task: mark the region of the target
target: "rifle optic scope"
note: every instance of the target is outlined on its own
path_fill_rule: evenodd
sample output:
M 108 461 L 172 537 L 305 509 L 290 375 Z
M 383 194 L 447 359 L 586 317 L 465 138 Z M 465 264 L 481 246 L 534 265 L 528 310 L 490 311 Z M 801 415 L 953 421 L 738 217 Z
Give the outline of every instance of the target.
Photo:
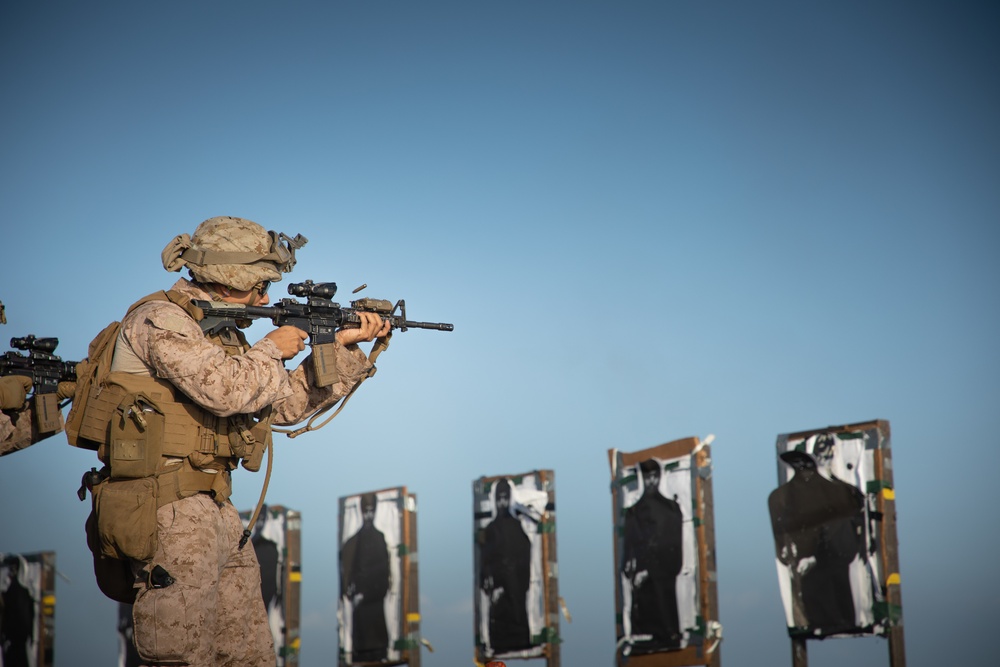
M 290 295 L 302 297 L 314 297 L 330 299 L 337 293 L 337 286 L 335 282 L 315 283 L 310 280 L 300 283 L 295 283 L 289 284 L 287 290 Z
M 11 347 L 22 350 L 31 350 L 50 353 L 54 352 L 57 347 L 59 342 L 58 338 L 53 337 L 41 338 L 37 338 L 33 335 L 29 335 L 24 337 L 15 337 L 11 338 L 10 343 Z

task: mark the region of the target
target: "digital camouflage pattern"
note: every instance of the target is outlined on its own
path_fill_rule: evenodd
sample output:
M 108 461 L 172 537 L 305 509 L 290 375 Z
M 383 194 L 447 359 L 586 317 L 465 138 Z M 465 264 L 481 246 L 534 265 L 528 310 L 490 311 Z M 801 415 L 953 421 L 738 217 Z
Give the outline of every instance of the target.
M 158 589 L 142 584 L 133 607 L 134 642 L 141 659 L 152 664 L 176 661 L 200 667 L 212 665 L 219 667 L 274 667 L 276 658 L 262 598 L 259 567 L 253 548 L 237 549 L 243 525 L 235 508 L 229 502 L 219 506 L 208 495 L 199 494 L 160 507 L 157 514 L 159 545 L 151 563 L 136 565 L 138 581 L 145 582 L 156 565 L 163 567 L 175 581 L 169 585 Z
M 155 376 L 169 381 L 199 405 L 218 416 L 253 413 L 269 405 L 274 407 L 274 423 L 286 425 L 300 422 L 317 409 L 333 403 L 343 397 L 370 368 L 367 358 L 357 345 L 343 346 L 335 343 L 338 380 L 331 387 L 318 388 L 314 385 L 312 363 L 303 363 L 290 372 L 285 369 L 277 347 L 264 337 L 242 356 L 227 356 L 223 348 L 206 339 L 198 324 L 180 306 L 164 301 L 151 301 L 135 309 L 122 322 L 122 336 L 134 353 Z M 182 278 L 171 289 L 196 299 L 210 299 L 209 295 L 193 283 Z
M 203 493 L 166 504 L 158 509 L 158 547 L 152 562 L 134 562 L 138 595 L 134 606 L 135 642 L 142 658 L 152 664 L 274 666 L 275 658 L 260 589 L 260 571 L 252 548 L 237 549 L 243 527 L 237 512 L 228 501 L 220 505 Z M 218 416 L 253 413 L 269 405 L 274 407 L 274 424 L 294 424 L 344 396 L 371 366 L 357 345 L 343 346 L 335 343 L 338 379 L 331 387 L 315 388 L 310 360 L 289 372 L 285 369 L 277 347 L 267 338 L 260 340 L 242 355 L 232 356 L 206 338 L 197 323 L 182 308 L 168 301 L 149 301 L 124 317 L 115 358 L 127 348 L 128 368 L 133 372 L 144 370 L 175 385 L 201 407 Z M 211 298 L 196 284 L 181 278 L 171 289 L 195 299 Z M 149 584 L 149 574 L 156 565 L 162 566 L 176 582 L 158 589 Z
M 190 238 L 187 234 L 176 236 L 162 252 L 163 267 L 169 271 L 178 271 L 185 266 L 191 271 L 196 280 L 207 283 L 213 282 L 247 291 L 260 281 L 281 281 L 281 272 L 274 263 L 264 260 L 248 264 L 201 264 L 183 259 L 179 256 L 189 248 L 208 251 L 251 253 L 264 257 L 271 252 L 272 238 L 263 227 L 252 221 L 236 217 L 222 216 L 208 219 L 200 224 Z
M 30 405 L 17 413 L 14 419 L 6 413 L 0 413 L 0 457 L 26 448 L 58 432 L 40 433 L 35 423 L 36 418 Z M 62 418 L 59 414 L 60 426 L 62 425 Z
M 32 416 L 29 408 L 18 414 L 16 425 L 6 413 L 0 413 L 0 456 L 28 447 L 32 444 Z

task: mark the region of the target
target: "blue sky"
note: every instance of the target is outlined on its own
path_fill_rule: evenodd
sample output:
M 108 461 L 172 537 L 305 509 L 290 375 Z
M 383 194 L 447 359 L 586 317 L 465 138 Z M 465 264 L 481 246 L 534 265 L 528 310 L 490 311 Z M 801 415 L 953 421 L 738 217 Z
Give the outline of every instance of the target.
M 991 648 L 965 639 L 989 632 L 997 622 L 996 521 L 986 513 L 997 503 L 997 352 L 1000 141 L 1000 11 L 986 2 L 401 2 L 6 2 L 0 3 L 0 220 L 4 251 L 0 290 L 9 317 L 3 335 L 59 336 L 64 359 L 82 358 L 89 340 L 137 298 L 173 283 L 158 259 L 165 242 L 213 215 L 237 215 L 309 240 L 292 278 L 337 281 L 343 294 L 365 282 L 370 296 L 405 298 L 412 318 L 456 323 L 453 334 L 412 331 L 396 336 L 375 377 L 328 428 L 292 441 L 279 437 L 268 500 L 302 511 L 304 524 L 302 667 L 330 664 L 336 654 L 336 500 L 341 496 L 401 484 L 418 495 L 423 632 L 435 647 L 425 665 L 469 664 L 473 651 L 471 484 L 476 477 L 550 468 L 556 471 L 561 590 L 574 619 L 562 627 L 564 665 L 609 665 L 615 644 L 608 448 L 635 451 L 684 436 L 716 434 L 713 450 L 723 661 L 751 667 L 789 662 L 765 499 L 776 484 L 776 434 L 881 417 L 892 424 L 907 651 L 910 666 L 985 661 Z M 0 461 L 0 551 L 58 551 L 57 664 L 108 665 L 115 654 L 115 609 L 93 584 L 82 528 L 88 509 L 73 494 L 95 458 L 57 437 Z M 810 665 L 885 665 L 887 646 L 875 639 L 811 642 Z M 254 505 L 262 477 L 241 472 L 233 499 L 241 509 Z

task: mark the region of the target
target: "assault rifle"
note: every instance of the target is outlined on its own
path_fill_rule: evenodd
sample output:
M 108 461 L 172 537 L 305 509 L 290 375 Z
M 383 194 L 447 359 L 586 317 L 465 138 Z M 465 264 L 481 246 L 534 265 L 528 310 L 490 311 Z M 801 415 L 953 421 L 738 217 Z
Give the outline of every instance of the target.
M 0 359 L 0 376 L 20 375 L 32 378 L 35 394 L 56 393 L 60 381 L 76 381 L 76 362 L 64 361 L 53 353 L 59 342 L 58 338 L 36 338 L 33 334 L 23 337 L 14 337 L 9 341 L 12 348 L 28 351 L 27 355 L 12 351 L 5 352 Z
M 329 386 L 336 381 L 333 346 L 336 329 L 360 326 L 359 312 L 372 312 L 389 321 L 391 328 L 405 331 L 409 328 L 453 331 L 453 324 L 412 321 L 407 319 L 404 299 L 393 304 L 384 299 L 362 298 L 351 301 L 348 308 L 331 301 L 337 290 L 336 282 L 316 283 L 309 279 L 301 283 L 293 283 L 288 286 L 288 294 L 307 299 L 304 303 L 291 298 L 283 298 L 275 306 L 253 306 L 214 301 L 193 300 L 192 304 L 204 313 L 200 323 L 203 332 L 218 334 L 229 328 L 236 328 L 238 320 L 271 319 L 276 326 L 292 325 L 308 333 L 318 386 Z
M 28 336 L 11 338 L 10 344 L 13 348 L 27 351 L 27 355 L 8 350 L 0 359 L 0 376 L 21 375 L 32 379 L 36 417 L 39 430 L 44 433 L 59 430 L 58 412 L 59 406 L 56 394 L 59 383 L 64 381 L 75 382 L 77 362 L 64 361 L 53 353 L 59 343 L 58 338 L 36 338 L 33 334 Z

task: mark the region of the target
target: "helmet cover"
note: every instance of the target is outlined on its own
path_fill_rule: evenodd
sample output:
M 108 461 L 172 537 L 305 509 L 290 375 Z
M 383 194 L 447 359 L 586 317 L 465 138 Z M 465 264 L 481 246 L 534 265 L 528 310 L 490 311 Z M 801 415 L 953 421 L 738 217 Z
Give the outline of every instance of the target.
M 221 216 L 208 219 L 199 225 L 192 236 L 185 234 L 175 237 L 164 250 L 161 256 L 164 268 L 170 271 L 178 271 L 186 265 L 197 282 L 217 283 L 241 290 L 248 290 L 261 281 L 280 281 L 282 272 L 289 272 L 295 264 L 295 251 L 308 241 L 299 234 L 293 239 L 273 231 L 268 231 L 255 222 L 237 217 Z

